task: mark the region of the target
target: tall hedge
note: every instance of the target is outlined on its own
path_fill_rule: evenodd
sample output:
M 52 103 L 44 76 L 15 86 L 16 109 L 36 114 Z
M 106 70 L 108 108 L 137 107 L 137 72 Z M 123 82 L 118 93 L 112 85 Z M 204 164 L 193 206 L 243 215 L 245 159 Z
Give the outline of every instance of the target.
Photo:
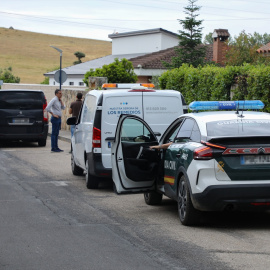
M 270 112 L 270 66 L 261 65 L 253 66 L 248 64 L 241 66 L 234 66 L 218 67 L 209 65 L 197 68 L 185 64 L 180 67 L 163 73 L 159 79 L 161 89 L 171 89 L 180 91 L 185 98 L 187 103 L 189 103 L 195 100 L 220 100 L 257 99 L 262 100 L 265 104 L 265 111 Z

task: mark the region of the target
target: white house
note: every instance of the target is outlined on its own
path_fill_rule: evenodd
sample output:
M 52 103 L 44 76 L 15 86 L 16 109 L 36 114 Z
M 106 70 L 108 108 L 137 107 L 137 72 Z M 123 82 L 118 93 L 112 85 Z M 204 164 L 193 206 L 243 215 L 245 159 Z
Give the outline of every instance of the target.
M 91 69 L 101 68 L 104 65 L 114 62 L 114 58 L 123 59 L 121 58 L 131 59 L 135 59 L 144 55 L 153 53 L 177 46 L 179 42 L 178 35 L 169 31 L 159 28 L 154 29 L 121 33 L 115 33 L 108 36 L 112 39 L 112 54 L 110 55 L 61 69 L 67 74 L 67 80 L 61 85 L 66 86 L 86 86 L 83 82 L 84 74 Z M 134 72 L 138 75 L 139 81 L 143 82 L 148 81 L 149 77 L 160 75 L 164 72 L 164 69 L 148 69 L 142 70 L 141 64 L 136 66 L 134 66 Z M 43 74 L 44 76 L 49 77 L 49 85 L 55 85 L 59 84 L 54 80 L 54 75 L 57 70 Z
M 146 30 L 123 33 L 115 33 L 107 36 L 112 39 L 112 55 L 131 54 L 146 54 L 155 52 L 176 46 L 179 42 L 177 34 L 168 31 L 161 28 Z

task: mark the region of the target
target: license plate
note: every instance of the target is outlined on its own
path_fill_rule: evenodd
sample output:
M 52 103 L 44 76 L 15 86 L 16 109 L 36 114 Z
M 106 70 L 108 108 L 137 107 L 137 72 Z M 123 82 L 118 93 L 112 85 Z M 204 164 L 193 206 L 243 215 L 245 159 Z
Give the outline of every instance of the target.
M 20 124 L 29 123 L 29 118 L 13 118 L 13 121 L 11 121 L 15 124 Z
M 248 165 L 265 164 L 270 164 L 270 155 L 249 155 L 247 156 L 241 156 L 241 165 Z

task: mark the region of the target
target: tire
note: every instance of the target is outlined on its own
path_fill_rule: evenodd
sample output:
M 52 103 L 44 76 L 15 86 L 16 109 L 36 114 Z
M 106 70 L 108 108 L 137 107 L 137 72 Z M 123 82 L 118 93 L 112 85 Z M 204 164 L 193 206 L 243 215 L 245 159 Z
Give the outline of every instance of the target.
M 195 225 L 199 222 L 200 214 L 201 213 L 199 210 L 195 209 L 193 205 L 191 200 L 189 187 L 186 179 L 183 175 L 180 179 L 178 189 L 178 211 L 180 220 L 182 224 L 186 226 Z
M 97 189 L 99 185 L 99 181 L 98 177 L 91 175 L 89 171 L 89 163 L 87 159 L 86 158 L 85 172 L 86 172 L 85 176 L 86 180 L 86 187 L 89 189 Z
M 45 139 L 39 139 L 38 141 L 38 145 L 41 147 L 45 147 L 46 145 L 47 140 Z
M 150 191 L 152 192 L 145 192 L 144 195 L 144 199 L 146 204 L 149 205 L 158 205 L 160 204 L 162 200 L 163 194 L 159 193 L 155 191 Z
M 75 175 L 79 176 L 83 175 L 84 171 L 83 169 L 76 165 L 76 161 L 75 163 L 74 157 L 73 150 L 71 150 L 71 167 L 73 175 Z

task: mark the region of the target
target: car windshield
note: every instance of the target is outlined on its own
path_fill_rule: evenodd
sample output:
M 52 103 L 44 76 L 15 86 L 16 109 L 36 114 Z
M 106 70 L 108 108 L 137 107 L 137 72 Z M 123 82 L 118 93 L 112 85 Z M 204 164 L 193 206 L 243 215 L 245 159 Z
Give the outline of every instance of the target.
M 26 92 L 18 91 L 19 92 L 13 91 L 8 92 L 6 91 L 0 91 L 0 109 L 18 109 L 23 110 L 34 109 L 38 109 L 42 108 L 43 100 L 42 102 L 42 97 L 41 93 L 37 92 L 25 91 Z
M 207 132 L 208 136 L 214 137 L 217 136 L 265 136 L 269 135 L 270 129 L 270 118 L 269 120 L 265 119 L 241 119 L 237 120 L 232 120 L 216 121 L 207 123 Z

